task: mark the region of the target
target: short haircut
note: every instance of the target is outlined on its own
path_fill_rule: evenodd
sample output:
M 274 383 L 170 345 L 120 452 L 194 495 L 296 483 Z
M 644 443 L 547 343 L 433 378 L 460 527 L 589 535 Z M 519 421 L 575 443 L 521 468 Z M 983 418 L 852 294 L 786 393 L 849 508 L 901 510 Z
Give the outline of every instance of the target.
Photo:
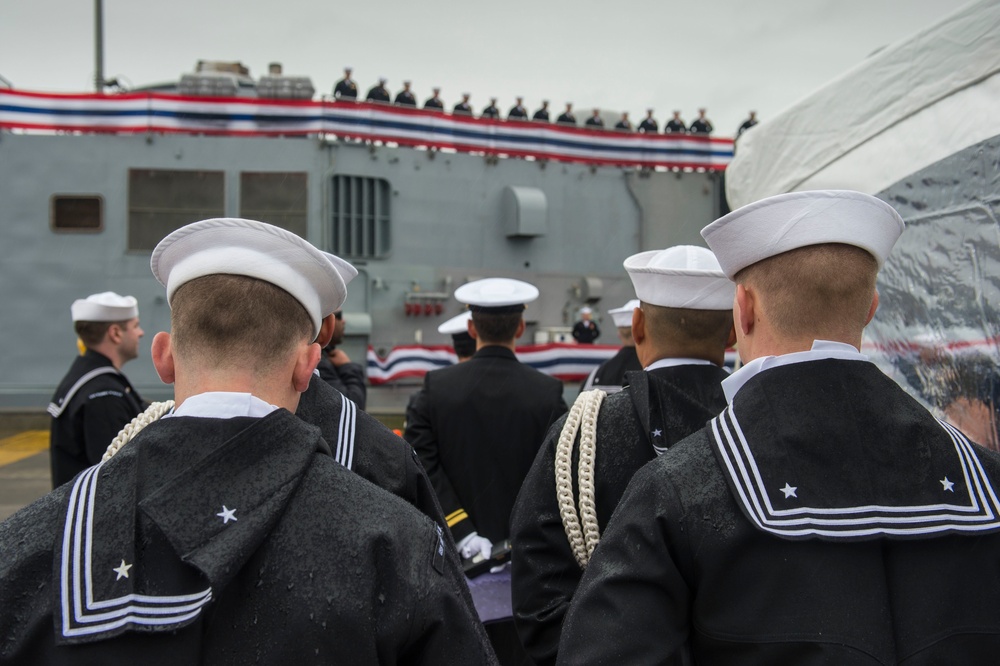
M 459 336 L 453 336 L 453 347 L 456 354 L 459 358 L 467 358 L 473 356 L 476 350 L 476 343 L 474 339 L 467 334 Z
M 313 340 L 313 323 L 305 308 L 286 291 L 268 282 L 247 276 L 216 274 L 194 279 L 178 288 L 171 299 L 171 322 L 173 346 L 178 355 L 201 364 L 210 369 L 227 368 L 233 365 L 250 366 L 261 374 L 267 373 L 283 362 L 298 342 Z
M 674 347 L 713 354 L 725 349 L 733 326 L 732 310 L 700 310 L 659 306 L 653 305 L 643 302 L 641 306 L 645 317 L 647 337 L 651 337 L 655 340 L 668 341 Z
M 515 339 L 518 327 L 522 319 L 523 312 L 516 312 L 494 313 L 473 310 L 472 318 L 477 334 L 478 339 L 485 343 L 495 344 L 502 343 L 508 343 Z
M 74 329 L 77 335 L 87 348 L 92 348 L 98 346 L 103 340 L 112 325 L 117 325 L 125 329 L 130 319 L 111 322 L 100 322 L 78 321 L 74 322 Z
M 876 286 L 878 263 L 874 256 L 864 249 L 851 245 L 831 243 L 801 247 L 758 262 L 739 271 L 734 277 L 735 283 L 748 285 L 759 292 L 762 312 L 777 332 L 787 336 L 820 338 L 841 335 L 856 335 L 864 328 Z

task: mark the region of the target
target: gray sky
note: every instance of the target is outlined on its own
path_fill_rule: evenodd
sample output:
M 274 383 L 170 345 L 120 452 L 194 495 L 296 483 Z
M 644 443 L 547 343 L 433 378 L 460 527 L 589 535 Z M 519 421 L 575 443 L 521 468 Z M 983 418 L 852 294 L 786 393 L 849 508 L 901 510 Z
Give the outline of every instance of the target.
M 858 63 L 875 50 L 924 29 L 961 6 L 944 0 L 645 0 L 624 4 L 586 0 L 508 0 L 492 3 L 433 0 L 356 0 L 350 3 L 302 0 L 221 2 L 216 0 L 105 0 L 105 74 L 138 86 L 172 80 L 193 69 L 197 59 L 242 61 L 255 78 L 265 73 L 269 61 L 283 62 L 285 74 L 311 76 L 318 93 L 329 93 L 345 65 L 351 65 L 362 93 L 384 75 L 393 95 L 409 77 L 421 102 L 437 84 L 449 108 L 467 91 L 477 112 L 495 95 L 504 111 L 522 94 L 531 112 L 547 97 L 555 109 L 573 100 L 581 117 L 592 107 L 628 111 L 636 120 L 651 106 L 662 125 L 676 107 L 689 122 L 704 105 L 719 134 L 731 135 L 752 108 L 763 121 Z M 85 0 L 5 0 L 0 23 L 0 74 L 21 89 L 79 93 L 94 89 L 93 3 Z

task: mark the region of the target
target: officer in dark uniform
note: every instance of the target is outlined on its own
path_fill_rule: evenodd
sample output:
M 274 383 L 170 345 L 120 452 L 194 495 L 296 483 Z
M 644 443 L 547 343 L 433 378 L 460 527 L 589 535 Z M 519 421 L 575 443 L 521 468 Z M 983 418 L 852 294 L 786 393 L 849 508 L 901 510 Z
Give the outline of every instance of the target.
M 432 96 L 425 101 L 423 108 L 434 110 L 443 110 L 444 106 L 443 102 L 440 97 L 440 88 L 434 87 L 436 88 L 432 88 Z
M 565 111 L 557 117 L 556 124 L 576 125 L 576 118 L 572 111 L 572 103 L 566 103 Z
M 629 257 L 624 263 L 642 304 L 627 313 L 642 371 L 628 372 L 625 389 L 603 400 L 592 417 L 581 415 L 577 428 L 597 434 L 592 442 L 576 433 L 574 450 L 566 455 L 583 461 L 592 450 L 595 467 L 591 475 L 565 474 L 561 489 L 555 479 L 565 421 L 552 428 L 522 487 L 512 518 L 514 552 L 512 558 L 515 619 L 523 642 L 537 665 L 555 664 L 561 625 L 586 563 L 586 553 L 572 547 L 561 514 L 562 496 L 576 505 L 589 487 L 597 498 L 591 542 L 597 542 L 633 474 L 673 444 L 698 429 L 727 406 L 720 382 L 728 376 L 723 367 L 726 346 L 734 341 L 732 313 L 733 287 L 709 249 L 680 245 L 666 250 L 645 252 Z M 573 409 L 582 409 L 585 402 L 596 399 L 591 393 L 581 395 Z
M 595 108 L 593 111 L 592 116 L 585 121 L 585 125 L 589 127 L 599 128 L 603 128 L 604 124 L 603 120 L 600 116 L 600 110 Z
M 453 114 L 460 115 L 467 115 L 471 116 L 473 112 L 470 103 L 469 105 L 470 94 L 467 93 L 463 93 L 462 100 L 453 107 Z
M 643 370 L 639 361 L 631 329 L 633 312 L 639 305 L 639 300 L 633 299 L 620 308 L 615 308 L 608 311 L 615 325 L 622 346 L 613 357 L 602 363 L 591 372 L 581 386 L 581 392 L 598 388 L 608 393 L 616 392 L 621 390 L 626 372 Z
M 628 112 L 623 112 L 621 118 L 615 125 L 616 130 L 628 131 L 632 131 L 633 127 L 629 119 Z
M 699 116 L 692 122 L 687 131 L 692 134 L 710 134 L 714 129 L 712 124 L 706 116 L 706 109 L 702 108 L 698 110 Z
M 0 588 L 7 603 L 0 605 L 0 661 L 13 664 L 132 663 L 312 663 L 496 663 L 467 593 L 467 585 L 440 526 L 405 502 L 347 470 L 317 429 L 291 413 L 309 382 L 320 351 L 317 339 L 347 295 L 344 280 L 327 256 L 285 230 L 249 220 L 220 219 L 198 222 L 175 231 L 153 249 L 151 266 L 171 305 L 171 333 L 158 333 L 153 343 L 153 362 L 162 379 L 175 384 L 176 403 L 169 415 L 147 424 L 112 457 L 0 524 Z M 247 373 L 244 354 L 266 360 Z
M 642 133 L 657 133 L 659 128 L 657 122 L 653 116 L 654 110 L 653 108 L 647 109 L 647 115 L 641 122 L 638 127 L 638 131 Z
M 403 90 L 399 91 L 394 100 L 394 104 L 402 106 L 416 107 L 416 99 L 411 90 L 411 82 L 407 80 L 408 81 L 403 81 Z
M 756 111 L 750 111 L 749 116 L 739 127 L 736 136 L 737 139 L 746 131 L 754 126 L 759 122 L 756 117 Z
M 427 373 L 420 398 L 408 412 L 404 438 L 414 446 L 437 492 L 453 534 L 463 555 L 490 554 L 493 545 L 509 538 L 510 513 L 518 491 L 550 425 L 566 411 L 561 382 L 519 363 L 514 353 L 515 341 L 524 333 L 523 304 L 536 300 L 539 290 L 524 282 L 501 278 L 490 278 L 465 284 L 455 291 L 455 299 L 471 306 L 472 320 L 469 331 L 477 341 L 477 351 L 469 361 Z M 522 651 L 511 621 L 487 625 L 502 660 Z
M 344 78 L 340 80 L 335 84 L 334 93 L 334 98 L 339 99 L 348 100 L 352 101 L 356 100 L 358 93 L 357 86 L 354 80 L 351 78 L 352 68 L 346 67 L 344 70 Z
M 69 481 L 81 471 L 99 462 L 112 440 L 124 426 L 145 409 L 144 402 L 121 371 L 122 365 L 138 356 L 139 339 L 144 335 L 139 323 L 137 302 L 134 297 L 105 292 L 77 300 L 72 304 L 71 312 L 75 330 L 86 351 L 77 357 L 57 388 L 48 409 L 51 416 L 50 460 L 53 488 Z
M 687 133 L 687 127 L 681 118 L 680 111 L 674 111 L 672 119 L 665 124 L 664 131 L 665 134 L 672 134 Z
M 540 108 L 536 110 L 532 116 L 532 120 L 536 121 L 545 122 L 550 122 L 550 114 L 548 108 L 549 104 L 548 100 L 543 100 Z
M 574 325 L 572 331 L 572 336 L 577 343 L 584 344 L 592 344 L 596 338 L 600 336 L 600 330 L 597 324 L 592 319 L 592 309 L 585 305 L 580 311 L 580 319 Z
M 733 211 L 701 231 L 727 276 L 735 280 L 734 321 L 742 367 L 722 382 L 728 407 L 702 429 L 674 445 L 634 475 L 588 565 L 563 626 L 558 658 L 568 663 L 823 664 L 988 664 L 1000 648 L 1000 579 L 995 575 L 1000 543 L 1000 455 L 970 442 L 962 432 L 934 416 L 860 352 L 864 328 L 878 307 L 877 274 L 905 225 L 896 211 L 875 196 L 849 191 L 802 191 L 770 197 Z
M 527 118 L 527 112 L 523 104 L 523 97 L 516 97 L 516 104 L 510 108 L 507 118 L 509 120 L 518 120 Z
M 500 115 L 500 111 L 496 105 L 497 98 L 491 96 L 490 100 L 490 104 L 485 108 L 483 110 L 480 117 L 488 119 L 499 119 Z
M 388 79 L 383 78 L 379 78 L 378 84 L 372 87 L 368 92 L 366 97 L 366 101 L 384 103 L 388 103 L 392 100 L 389 92 L 385 85 Z

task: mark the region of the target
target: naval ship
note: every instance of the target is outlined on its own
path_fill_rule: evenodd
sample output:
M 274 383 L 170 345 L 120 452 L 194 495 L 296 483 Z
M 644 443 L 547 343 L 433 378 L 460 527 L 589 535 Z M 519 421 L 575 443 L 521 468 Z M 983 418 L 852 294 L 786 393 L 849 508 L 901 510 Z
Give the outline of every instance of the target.
M 0 263 L 5 287 L 0 295 L 0 331 L 9 348 L 0 358 L 0 409 L 43 409 L 77 350 L 68 308 L 74 299 L 107 290 L 136 296 L 146 336 L 169 329 L 169 307 L 149 268 L 150 251 L 163 236 L 186 223 L 212 217 L 246 217 L 279 225 L 352 262 L 359 270 L 344 308 L 348 356 L 367 367 L 370 412 L 399 415 L 424 372 L 454 361 L 449 338 L 436 332 L 439 324 L 462 311 L 452 294 L 463 282 L 489 276 L 518 278 L 537 285 L 542 295 L 526 312 L 528 328 L 518 352 L 522 360 L 565 381 L 569 398 L 592 367 L 613 353 L 618 342 L 608 311 L 634 296 L 621 262 L 635 252 L 683 243 L 703 244 L 698 231 L 725 211 L 723 172 L 733 153 L 733 140 L 727 137 L 647 134 L 523 121 L 495 120 L 317 95 L 308 77 L 283 75 L 278 65 L 257 79 L 239 63 L 202 62 L 175 82 L 122 93 L 55 94 L 0 86 Z M 159 381 L 146 352 L 123 369 L 146 400 L 169 399 L 171 391 Z M 570 329 L 584 304 L 606 319 L 597 346 L 571 345 Z

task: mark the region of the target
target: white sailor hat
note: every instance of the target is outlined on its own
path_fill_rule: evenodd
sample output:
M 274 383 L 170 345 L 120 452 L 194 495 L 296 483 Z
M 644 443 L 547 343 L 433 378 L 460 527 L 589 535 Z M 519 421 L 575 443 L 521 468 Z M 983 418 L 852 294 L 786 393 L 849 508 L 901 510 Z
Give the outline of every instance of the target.
M 633 311 L 641 305 L 639 299 L 632 299 L 622 307 L 610 309 L 608 312 L 612 317 L 615 326 L 619 328 L 627 327 L 631 327 Z
M 335 255 L 325 252 L 321 253 L 332 263 L 344 282 L 345 286 L 351 282 L 358 274 L 358 270 L 351 264 L 345 260 Z M 324 317 L 335 311 L 324 313 Z
M 485 278 L 465 284 L 456 289 L 454 296 L 459 302 L 468 304 L 473 311 L 480 310 L 496 312 L 512 312 L 524 310 L 524 305 L 537 299 L 539 295 L 538 289 L 531 284 L 518 280 L 506 278 Z
M 472 314 L 470 310 L 466 310 L 461 314 L 451 318 L 440 325 L 437 330 L 440 334 L 455 335 L 468 332 L 468 323 L 471 319 Z
M 137 299 L 132 296 L 122 296 L 114 292 L 109 291 L 91 295 L 84 299 L 76 299 L 71 306 L 72 322 L 84 321 L 93 322 L 109 322 L 124 321 L 138 317 L 138 310 Z
M 631 279 L 639 301 L 659 306 L 700 310 L 730 310 L 732 306 L 736 287 L 723 273 L 716 258 L 710 250 L 696 246 L 680 245 L 663 250 L 638 253 L 625 260 L 624 266 Z
M 583 314 L 592 314 L 593 310 L 588 306 L 584 306 L 580 308 L 580 313 Z
M 864 249 L 875 257 L 880 268 L 904 228 L 904 221 L 890 205 L 873 196 L 859 192 L 843 190 L 793 192 L 770 197 L 742 207 L 717 220 L 703 229 L 701 234 L 716 255 L 726 275 L 731 279 L 743 268 L 776 255 L 805 246 L 830 243 L 848 244 Z
M 302 305 L 310 316 L 317 335 L 323 318 L 341 308 L 346 298 L 346 283 L 357 271 L 345 261 L 317 249 L 293 233 L 263 222 L 234 218 L 215 218 L 189 224 L 174 231 L 158 243 L 151 256 L 151 269 L 157 280 L 166 287 L 168 303 L 181 285 L 200 277 L 216 274 L 231 274 L 257 278 L 284 289 Z

